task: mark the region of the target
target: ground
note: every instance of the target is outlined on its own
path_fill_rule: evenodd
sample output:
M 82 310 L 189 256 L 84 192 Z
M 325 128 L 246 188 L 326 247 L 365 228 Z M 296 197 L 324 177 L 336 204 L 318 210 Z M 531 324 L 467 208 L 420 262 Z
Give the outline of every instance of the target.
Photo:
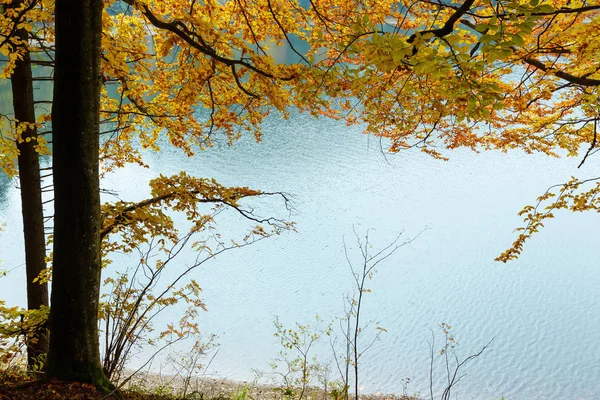
M 54 381 L 46 381 L 35 379 L 23 381 L 23 377 L 0 383 L 0 400 L 105 400 L 116 399 L 139 400 L 169 400 L 182 399 L 180 387 L 153 383 L 149 380 L 138 381 L 128 389 L 121 392 L 121 397 L 98 392 L 92 385 Z M 186 393 L 185 399 L 202 400 L 269 400 L 284 399 L 281 393 L 270 387 L 253 384 L 204 378 L 206 379 L 196 380 Z M 361 400 L 411 400 L 411 398 L 402 396 L 372 395 L 361 396 Z M 314 392 L 306 399 L 324 399 L 323 394 L 315 395 L 319 392 Z

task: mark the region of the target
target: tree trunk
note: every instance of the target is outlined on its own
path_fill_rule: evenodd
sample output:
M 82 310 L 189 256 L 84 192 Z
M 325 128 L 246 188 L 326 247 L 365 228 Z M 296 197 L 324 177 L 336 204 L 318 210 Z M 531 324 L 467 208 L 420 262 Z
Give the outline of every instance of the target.
M 44 222 L 38 153 L 35 148 L 37 133 L 35 127 L 22 132 L 21 140 L 16 144 L 19 152 L 18 162 L 24 234 L 27 288 L 27 305 L 29 310 L 38 309 L 42 306 L 48 306 L 48 290 L 47 283 L 33 282 L 46 267 L 45 260 L 46 250 L 44 230 Z M 15 117 L 18 122 L 36 123 L 30 55 L 27 46 L 28 34 L 25 29 L 17 29 L 15 35 L 26 49 L 22 60 L 17 60 L 14 71 L 11 77 L 13 104 Z M 37 360 L 48 351 L 48 337 L 46 328 L 36 332 L 34 337 L 29 338 L 27 345 L 28 367 L 33 368 Z M 16 0 L 9 6 L 17 8 L 23 5 L 24 0 Z
M 101 85 L 100 72 L 100 50 L 102 23 L 102 0 L 55 0 L 56 32 L 55 72 L 52 113 L 53 135 L 53 168 L 55 195 L 53 271 L 50 318 L 50 346 L 48 360 L 47 377 L 64 380 L 86 382 L 107 389 L 110 385 L 102 370 L 100 363 L 97 322 L 101 271 L 100 248 L 100 229 L 101 225 L 99 183 L 99 102 Z

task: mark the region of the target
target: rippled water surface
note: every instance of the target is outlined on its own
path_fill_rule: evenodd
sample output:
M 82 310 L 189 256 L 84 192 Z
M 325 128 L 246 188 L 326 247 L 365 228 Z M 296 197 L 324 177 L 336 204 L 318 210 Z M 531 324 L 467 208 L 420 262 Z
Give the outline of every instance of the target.
M 467 356 L 495 337 L 487 352 L 467 366 L 457 394 L 462 399 L 600 399 L 600 312 L 597 304 L 600 293 L 600 267 L 597 242 L 600 219 L 597 215 L 562 213 L 528 243 L 520 260 L 504 265 L 492 260 L 516 238 L 513 230 L 521 223 L 516 213 L 553 184 L 564 182 L 572 175 L 584 178 L 600 175 L 600 170 L 591 159 L 582 170 L 577 170 L 578 159 L 560 160 L 521 154 L 452 152 L 450 162 L 435 161 L 415 151 L 385 156 L 377 139 L 360 134 L 360 129 L 297 115 L 287 122 L 273 117 L 266 126 L 263 144 L 244 139 L 232 147 L 220 146 L 188 159 L 166 146 L 159 154 L 148 154 L 149 170 L 131 166 L 106 177 L 103 187 L 119 191 L 121 199 L 141 199 L 147 192 L 147 181 L 159 174 L 173 174 L 184 168 L 189 174 L 216 178 L 224 184 L 253 186 L 268 191 L 283 191 L 294 195 L 296 233 L 289 233 L 223 255 L 192 275 L 201 284 L 209 311 L 201 315 L 203 330 L 219 335 L 220 349 L 207 373 L 237 379 L 252 379 L 252 368 L 268 371 L 267 362 L 278 352 L 271 322 L 278 315 L 284 323 L 309 322 L 316 313 L 326 320 L 341 315 L 343 295 L 352 285 L 343 250 L 342 241 L 353 242 L 353 230 L 363 233 L 370 228 L 374 249 L 384 246 L 401 230 L 407 240 L 427 228 L 419 238 L 383 263 L 369 286 L 372 290 L 366 298 L 364 318 L 375 320 L 389 331 L 365 354 L 362 366 L 364 391 L 401 392 L 403 378 L 412 378 L 407 392 L 428 394 L 429 358 L 428 341 L 440 322 L 450 323 L 458 341 L 457 354 Z M 0 177 L 0 218 L 7 223 L 2 239 L 2 267 L 14 270 L 0 281 L 2 298 L 24 304 L 24 276 L 18 191 L 12 181 Z M 434 386 L 440 390 L 444 377 L 439 374 Z M 224 224 L 219 229 L 242 229 Z

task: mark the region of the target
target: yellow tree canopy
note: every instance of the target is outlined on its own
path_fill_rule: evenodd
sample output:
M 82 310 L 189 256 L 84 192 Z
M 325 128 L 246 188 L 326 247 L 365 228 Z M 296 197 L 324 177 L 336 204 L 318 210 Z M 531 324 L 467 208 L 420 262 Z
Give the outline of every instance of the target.
M 445 158 L 444 148 L 496 149 L 500 150 L 519 149 L 528 153 L 540 152 L 553 156 L 580 156 L 582 165 L 590 154 L 596 152 L 600 85 L 600 3 L 595 1 L 547 0 L 472 0 L 458 1 L 402 0 L 404 1 L 350 2 L 343 4 L 351 13 L 340 12 L 339 2 L 312 2 L 313 10 L 326 29 L 312 32 L 317 36 L 311 53 L 326 69 L 315 84 L 323 87 L 326 93 L 340 99 L 335 114 L 352 122 L 366 123 L 366 132 L 391 139 L 392 152 L 415 146 L 437 158 Z M 526 239 L 544 224 L 542 220 L 553 217 L 552 210 L 562 207 L 573 211 L 600 210 L 596 194 L 600 189 L 597 178 L 581 181 L 574 179 L 538 198 L 538 207 L 526 207 L 522 212 L 526 224 L 511 248 L 497 258 L 505 262 L 518 256 Z M 324 58 L 321 49 L 326 47 Z
M 596 150 L 600 72 L 600 4 L 596 1 L 566 0 L 374 0 L 206 0 L 123 0 L 104 3 L 102 123 L 104 127 L 102 158 L 105 171 L 129 162 L 144 164 L 138 147 L 158 149 L 161 134 L 187 154 L 212 145 L 213 135 L 223 132 L 231 143 L 246 131 L 260 140 L 260 124 L 273 109 L 286 117 L 292 107 L 365 125 L 365 132 L 391 139 L 391 151 L 414 147 L 442 159 L 448 154 L 443 150 L 464 147 L 476 150 L 494 149 L 544 153 L 553 156 L 579 156 L 582 162 Z M 511 249 L 498 258 L 504 262 L 519 255 L 524 242 L 556 208 L 599 211 L 595 199 L 596 181 L 573 181 L 561 186 L 557 197 L 553 191 L 541 197 L 539 206 L 524 209 L 526 225 Z M 10 59 L 18 57 L 10 34 L 15 26 L 15 12 L 35 39 L 30 44 L 32 50 L 52 56 L 52 0 L 30 0 L 0 18 L 0 51 Z M 298 62 L 291 64 L 276 61 L 276 48 L 295 53 Z M 2 73 L 10 74 L 10 61 Z

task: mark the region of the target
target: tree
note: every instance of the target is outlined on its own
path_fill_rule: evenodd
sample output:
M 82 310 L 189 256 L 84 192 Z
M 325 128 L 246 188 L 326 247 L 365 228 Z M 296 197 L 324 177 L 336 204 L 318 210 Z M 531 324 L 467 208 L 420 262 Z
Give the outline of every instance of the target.
M 100 234 L 101 226 L 99 180 L 99 120 L 101 83 L 100 66 L 102 23 L 102 0 L 87 0 L 79 1 L 57 0 L 55 4 L 56 28 L 56 45 L 52 115 L 53 135 L 53 167 L 55 194 L 53 268 L 50 319 L 50 345 L 48 357 L 47 376 L 62 379 L 93 383 L 102 387 L 110 387 L 100 365 L 97 323 L 101 270 L 100 247 Z
M 104 143 L 103 154 L 118 165 L 136 159 L 127 157 L 123 149 L 130 146 L 127 127 L 122 124 L 125 115 L 140 115 L 157 125 L 156 131 L 166 129 L 171 141 L 189 152 L 190 144 L 183 140 L 190 127 L 178 131 L 183 121 L 194 121 L 187 114 L 173 113 L 183 106 L 192 107 L 185 99 L 171 98 L 174 94 L 181 96 L 184 88 L 164 81 L 163 94 L 154 89 L 149 103 L 143 79 L 148 75 L 142 74 L 129 81 L 126 69 L 130 58 L 135 59 L 135 68 L 145 69 L 144 58 L 157 62 L 159 69 L 151 74 L 161 77 L 162 69 L 171 73 L 171 66 L 160 59 L 167 54 L 135 58 L 136 51 L 113 53 L 111 46 L 120 46 L 117 41 L 111 42 L 110 33 L 102 58 L 107 61 L 100 70 L 101 1 L 88 0 L 76 7 L 65 1 L 56 1 L 56 58 L 52 117 L 55 207 L 54 222 L 54 248 L 50 326 L 51 331 L 47 375 L 65 380 L 90 382 L 105 389 L 111 386 L 101 369 L 99 361 L 97 326 L 101 262 L 100 240 L 122 227 L 134 228 L 134 240 L 142 240 L 147 234 L 163 234 L 170 225 L 160 210 L 151 208 L 157 204 L 168 203 L 176 210 L 185 210 L 191 220 L 198 218 L 197 202 L 224 203 L 240 212 L 243 216 L 259 223 L 270 223 L 271 219 L 256 218 L 236 205 L 238 198 L 259 194 L 246 188 L 223 188 L 198 180 L 189 180 L 184 174 L 178 177 L 160 177 L 154 185 L 155 198 L 136 204 L 120 204 L 105 209 L 107 215 L 101 216 L 98 185 L 101 77 L 106 82 L 114 81 L 121 84 L 119 102 L 115 110 L 101 110 L 108 118 L 102 122 L 113 123 L 115 128 L 104 133 L 116 133 L 116 138 L 109 137 Z M 223 85 L 223 99 L 231 96 L 231 86 L 256 100 L 259 96 L 246 90 L 240 80 L 244 76 L 236 71 L 236 65 L 249 68 L 269 82 L 284 82 L 272 72 L 291 70 L 295 67 L 284 66 L 262 69 L 245 60 L 223 57 L 209 47 L 204 47 L 203 54 L 226 67 L 227 74 L 223 83 L 215 76 L 214 89 Z M 214 101 L 222 96 L 212 92 L 213 85 L 209 81 L 209 95 L 203 98 L 212 100 L 211 126 L 231 133 L 230 140 L 234 139 L 232 125 L 238 121 L 245 126 L 253 126 L 257 121 L 242 122 L 246 114 L 258 116 L 267 112 L 249 109 L 235 114 L 227 109 L 240 102 L 230 98 L 222 110 Z M 281 99 L 285 99 L 284 85 L 280 83 L 265 94 L 265 104 L 278 100 L 272 93 L 276 88 Z M 121 21 L 114 29 L 127 31 L 143 24 L 133 18 L 130 24 Z M 163 30 L 170 30 L 174 24 L 163 25 L 153 20 L 155 16 L 142 7 L 144 16 Z M 185 72 L 184 63 L 198 65 L 182 57 L 177 73 Z M 212 128 L 206 133 L 200 129 L 191 140 L 210 136 Z M 112 146 L 119 150 L 111 157 L 107 150 Z M 127 36 L 128 44 L 135 46 L 134 36 Z M 254 233 L 260 236 L 268 234 L 259 228 Z M 222 112 L 229 119 L 219 124 Z M 168 112 L 157 114 L 157 107 L 162 107 Z M 158 230 L 142 231 L 150 226 Z M 190 88 L 191 82 L 186 82 L 185 90 Z M 196 36 L 196 46 L 202 39 Z M 207 218 L 199 218 L 198 224 Z M 194 198 L 201 193 L 202 199 Z M 126 19 L 126 13 L 119 18 Z
M 14 34 L 9 37 L 14 53 L 20 56 L 14 60 L 14 70 L 10 76 L 12 88 L 12 94 L 15 119 L 16 142 L 23 221 L 26 262 L 27 296 L 27 306 L 29 310 L 35 310 L 44 307 L 48 307 L 48 286 L 46 282 L 37 280 L 46 267 L 46 248 L 44 228 L 44 219 L 38 150 L 37 129 L 35 112 L 31 66 L 31 61 L 28 45 L 29 34 L 23 25 L 21 18 L 29 6 L 25 1 L 17 0 L 9 4 L 5 12 L 12 23 Z M 30 337 L 27 342 L 28 366 L 33 369 L 40 357 L 48 352 L 48 338 L 45 329 L 41 329 L 34 337 Z

